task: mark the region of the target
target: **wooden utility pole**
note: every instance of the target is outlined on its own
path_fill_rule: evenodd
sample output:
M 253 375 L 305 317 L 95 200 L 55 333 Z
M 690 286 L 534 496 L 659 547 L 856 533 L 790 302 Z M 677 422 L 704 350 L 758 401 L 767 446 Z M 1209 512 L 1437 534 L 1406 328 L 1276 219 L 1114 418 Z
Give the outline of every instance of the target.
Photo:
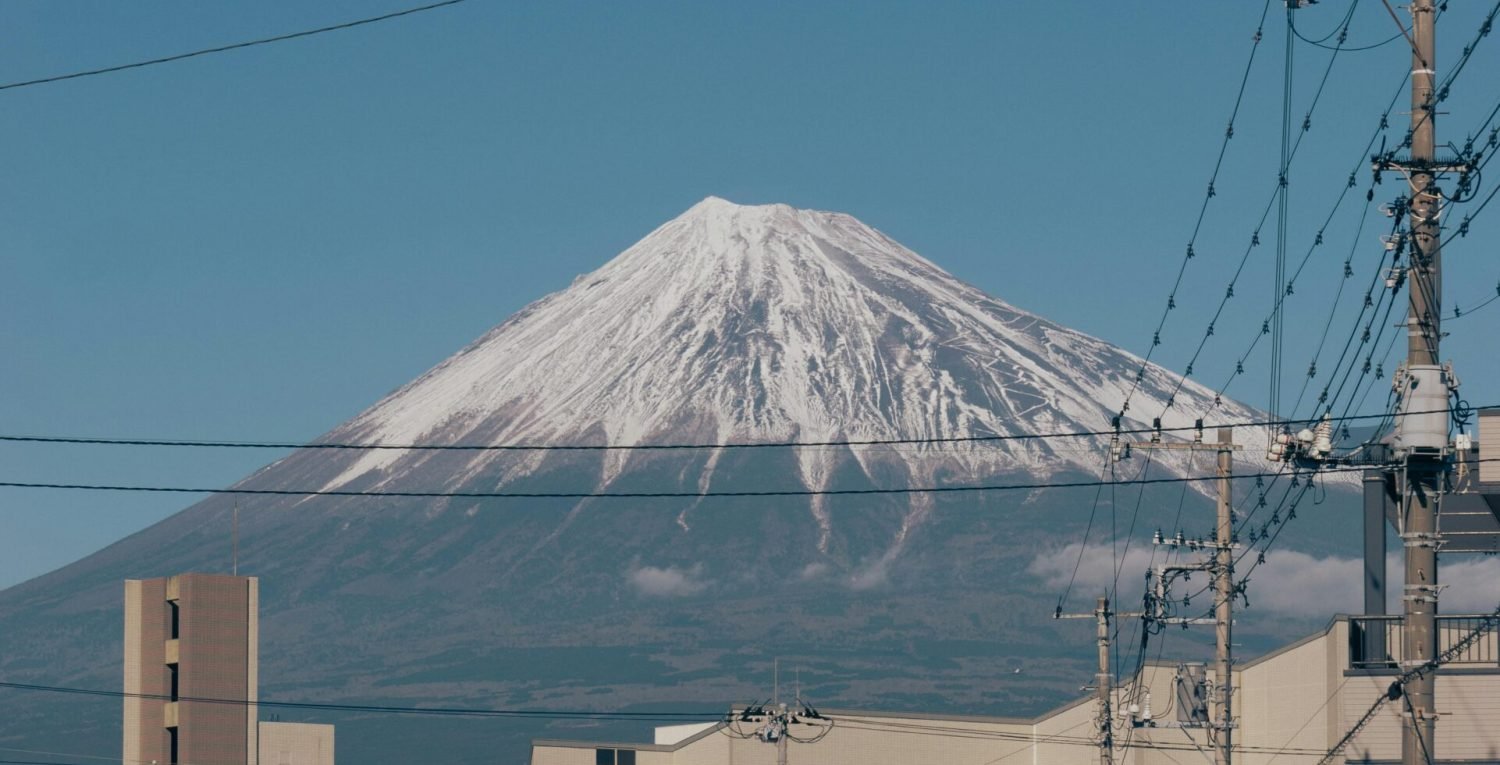
M 1132 448 L 1189 451 L 1212 451 L 1216 454 L 1217 520 L 1212 562 L 1206 563 L 1159 567 L 1156 580 L 1164 595 L 1168 572 L 1185 572 L 1208 569 L 1213 576 L 1215 597 L 1214 618 L 1216 645 L 1216 691 L 1217 713 L 1213 725 L 1216 732 L 1215 765 L 1231 765 L 1233 718 L 1233 668 L 1232 645 L 1233 600 L 1236 589 L 1234 578 L 1234 552 L 1236 548 L 1232 507 L 1232 453 L 1239 448 L 1233 444 L 1231 428 L 1221 427 L 1217 433 L 1217 444 L 1204 444 L 1202 438 L 1202 424 L 1200 419 L 1193 442 L 1164 442 L 1159 435 L 1160 422 L 1155 423 L 1158 431 L 1149 441 L 1128 444 Z M 1158 539 L 1157 543 L 1181 546 L 1184 542 L 1168 542 Z M 1197 619 L 1183 619 L 1187 623 L 1197 623 Z

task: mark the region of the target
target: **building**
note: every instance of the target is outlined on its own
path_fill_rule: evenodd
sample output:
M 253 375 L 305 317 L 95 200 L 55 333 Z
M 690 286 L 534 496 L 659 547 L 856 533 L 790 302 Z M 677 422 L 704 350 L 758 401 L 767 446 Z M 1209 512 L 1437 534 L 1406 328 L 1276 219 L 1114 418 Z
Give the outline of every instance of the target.
M 1399 617 L 1337 617 L 1323 630 L 1236 668 L 1235 762 L 1250 765 L 1313 765 L 1384 695 L 1399 671 Z M 788 743 L 787 761 L 799 765 L 1095 765 L 1101 761 L 1096 734 L 1099 705 L 1091 695 L 1034 718 L 1014 718 L 858 711 L 820 710 L 833 724 L 811 721 L 792 726 L 793 734 L 806 740 L 827 732 L 817 743 Z M 531 765 L 775 765 L 779 748 L 750 735 L 753 727 L 743 723 L 661 727 L 653 744 L 543 740 L 533 741 Z M 1439 714 L 1435 763 L 1500 763 L 1500 646 L 1492 631 L 1438 672 Z M 1180 765 L 1214 759 L 1204 728 L 1183 726 L 1195 716 L 1177 700 L 1179 664 L 1149 664 L 1143 674 L 1142 691 L 1133 696 L 1117 695 L 1114 761 L 1123 765 Z M 1400 762 L 1400 703 L 1386 703 L 1345 750 L 1342 763 L 1395 763 Z M 1441 616 L 1441 645 L 1448 646 L 1481 622 L 1481 617 Z
M 259 724 L 259 765 L 334 765 L 334 725 L 264 721 Z
M 190 573 L 171 577 L 125 581 L 123 755 L 125 762 L 206 765 L 258 765 L 258 580 L 253 577 Z M 245 703 L 217 703 L 192 699 L 233 700 Z

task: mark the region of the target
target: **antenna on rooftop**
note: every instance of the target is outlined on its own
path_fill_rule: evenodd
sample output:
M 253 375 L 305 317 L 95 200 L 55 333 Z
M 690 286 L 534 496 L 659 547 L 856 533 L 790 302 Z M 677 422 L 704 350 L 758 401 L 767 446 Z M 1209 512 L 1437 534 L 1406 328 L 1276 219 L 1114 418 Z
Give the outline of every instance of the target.
M 790 706 L 781 702 L 779 692 L 779 657 L 773 657 L 773 696 L 769 700 L 754 703 L 737 712 L 733 711 L 724 719 L 724 730 L 728 735 L 744 739 L 754 739 L 777 746 L 777 765 L 788 765 L 789 743 L 811 744 L 821 741 L 835 725 L 835 721 L 821 713 L 800 697 L 800 666 L 795 668 L 795 688 L 797 697 Z
M 238 566 L 238 526 L 239 504 L 237 499 L 234 504 L 232 516 L 232 575 L 237 576 Z

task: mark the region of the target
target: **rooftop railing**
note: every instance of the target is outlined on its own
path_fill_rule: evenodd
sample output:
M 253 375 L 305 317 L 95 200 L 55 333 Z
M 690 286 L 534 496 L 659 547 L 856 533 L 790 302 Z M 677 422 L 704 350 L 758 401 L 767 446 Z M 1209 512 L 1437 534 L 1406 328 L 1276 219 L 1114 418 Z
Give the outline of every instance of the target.
M 1350 669 L 1393 670 L 1405 669 L 1401 631 L 1404 619 L 1399 615 L 1367 615 L 1349 617 Z M 1500 636 L 1492 629 L 1458 653 L 1444 666 L 1500 669 Z M 1440 653 L 1448 650 L 1485 623 L 1486 615 L 1463 614 L 1459 615 L 1441 615 L 1437 617 Z

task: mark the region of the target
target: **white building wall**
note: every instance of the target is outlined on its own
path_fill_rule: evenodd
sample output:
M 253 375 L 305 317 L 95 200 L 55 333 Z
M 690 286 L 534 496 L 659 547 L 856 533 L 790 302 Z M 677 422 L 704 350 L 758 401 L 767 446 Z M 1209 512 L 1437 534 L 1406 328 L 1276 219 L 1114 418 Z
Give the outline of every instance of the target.
M 1338 622 L 1333 630 L 1249 665 L 1236 673 L 1235 714 L 1240 726 L 1236 732 L 1235 743 L 1249 750 L 1239 755 L 1238 761 L 1247 765 L 1265 765 L 1273 759 L 1286 765 L 1305 765 L 1316 762 L 1327 749 L 1330 730 L 1337 727 L 1340 706 L 1336 691 L 1344 682 L 1342 668 L 1346 659 L 1345 623 Z M 1254 749 L 1309 749 L 1307 754 L 1274 754 Z
M 1035 720 L 824 710 L 837 724 L 818 744 L 790 743 L 789 761 L 801 765 L 909 765 L 927 763 L 950 765 L 1097 765 L 1097 704 L 1091 699 L 1082 699 Z M 1252 765 L 1313 765 L 1393 682 L 1396 675 L 1356 673 L 1348 671 L 1348 623 L 1338 619 L 1325 631 L 1243 666 L 1236 673 L 1236 763 Z M 1437 756 L 1443 760 L 1500 761 L 1500 667 L 1447 669 L 1437 680 L 1439 712 Z M 1122 765 L 1181 765 L 1213 758 L 1206 730 L 1175 727 L 1175 665 L 1147 665 L 1143 675 L 1153 718 L 1160 728 L 1125 728 L 1118 713 L 1134 704 L 1146 711 L 1147 694 L 1115 700 L 1116 762 Z M 712 730 L 672 746 L 640 747 L 637 765 L 775 765 L 777 746 Z M 1347 760 L 1399 761 L 1401 702 L 1389 702 L 1347 749 Z M 576 742 L 536 742 L 534 765 L 594 765 L 593 749 Z
M 812 765 L 841 765 L 854 762 L 870 765 L 907 765 L 918 762 L 936 762 L 980 765 L 991 761 L 1029 763 L 1029 757 L 1023 752 L 1032 746 L 1032 725 L 1027 721 L 980 721 L 958 718 L 924 718 L 918 715 L 886 715 L 871 713 L 824 711 L 837 721 L 826 737 L 817 744 L 791 744 L 794 762 Z M 769 751 L 771 759 L 758 758 L 752 762 L 774 765 L 775 746 L 752 740 L 743 743 Z
M 596 751 L 601 748 L 630 749 L 636 752 L 636 765 L 675 765 L 674 754 L 669 747 L 659 747 L 652 745 L 616 743 L 600 743 L 569 741 L 537 741 L 533 743 L 531 765 L 596 765 Z
M 335 734 L 333 725 L 277 722 L 260 722 L 258 728 L 258 741 L 259 765 L 335 765 Z

